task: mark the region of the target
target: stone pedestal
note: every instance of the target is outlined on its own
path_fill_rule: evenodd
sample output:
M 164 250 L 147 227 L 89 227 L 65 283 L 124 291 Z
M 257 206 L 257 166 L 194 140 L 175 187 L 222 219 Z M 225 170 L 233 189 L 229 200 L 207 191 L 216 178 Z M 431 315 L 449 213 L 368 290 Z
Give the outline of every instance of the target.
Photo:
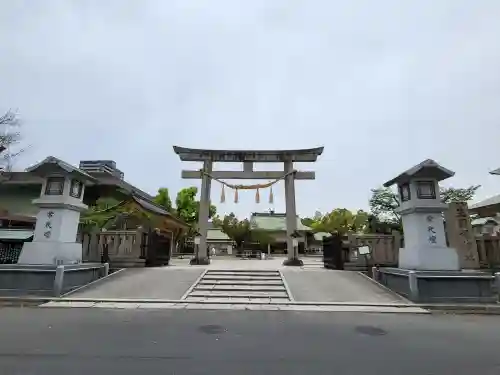
M 403 215 L 403 228 L 405 239 L 405 248 L 399 249 L 399 267 L 403 269 L 431 271 L 445 270 L 458 271 L 460 267 L 457 253 L 455 249 L 447 247 L 443 221 L 439 207 L 433 208 L 422 208 L 425 212 L 414 212 Z M 438 212 L 434 212 L 437 208 Z
M 196 256 L 190 260 L 190 265 L 209 265 L 210 263 L 210 259 L 207 257 L 200 257 Z
M 399 267 L 403 269 L 413 270 L 434 271 L 438 270 L 442 271 L 446 270 L 453 271 L 459 270 L 458 261 L 458 257 L 455 249 L 441 246 L 442 247 L 421 247 L 417 246 L 415 247 L 409 247 L 401 248 L 399 252 Z
M 41 208 L 38 214 L 35 229 L 33 242 L 25 242 L 17 264 L 43 264 L 47 265 L 51 264 L 55 265 L 60 264 L 77 264 L 82 262 L 82 245 L 76 242 L 77 231 L 80 215 L 80 210 L 87 208 L 80 203 L 79 207 L 73 206 L 70 208 L 57 205 L 51 208 Z M 44 199 L 38 199 L 33 202 L 38 205 L 45 203 Z
M 284 266 L 303 266 L 303 262 L 301 259 L 297 258 L 293 258 L 291 259 L 289 258 L 283 261 L 283 263 Z
M 495 277 L 487 273 L 475 271 L 421 271 L 407 270 L 396 268 L 380 268 L 374 274 L 374 279 L 392 290 L 414 302 L 423 303 L 494 303 L 498 301 L 498 297 L 494 293 L 492 286 L 495 281 Z
M 76 265 L 21 265 L 17 264 L 11 265 L 0 265 L 0 296 L 10 297 L 19 296 L 53 296 L 58 297 L 94 281 L 102 277 L 107 276 L 109 269 L 108 264 L 92 263 L 87 263 Z

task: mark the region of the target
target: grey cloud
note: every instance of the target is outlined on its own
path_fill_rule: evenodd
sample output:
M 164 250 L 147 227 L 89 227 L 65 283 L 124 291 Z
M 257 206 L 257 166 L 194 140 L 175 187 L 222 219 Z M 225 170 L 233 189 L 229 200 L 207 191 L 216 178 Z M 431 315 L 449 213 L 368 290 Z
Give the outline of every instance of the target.
M 486 173 L 500 165 L 500 149 L 498 145 L 500 58 L 498 15 L 500 4 L 496 0 L 320 1 L 204 1 L 188 0 L 166 1 L 4 1 L 0 6 L 0 110 L 18 107 L 25 124 L 26 139 L 35 146 L 19 161 L 20 168 L 52 154 L 73 163 L 90 158 L 114 158 L 130 182 L 152 193 L 161 185 L 176 191 L 190 182 L 180 180 L 180 171 L 184 167 L 172 152 L 172 144 L 196 147 L 229 148 L 297 148 L 325 145 L 325 153 L 317 164 L 303 167 L 317 170 L 317 180 L 298 183 L 296 204 L 303 215 L 338 207 L 366 208 L 371 188 L 426 158 L 433 158 L 457 172 L 450 185 L 483 184 L 479 199 L 499 192 L 500 180 Z M 228 203 L 218 209 L 243 214 L 268 208 L 266 204 L 254 205 L 253 194 L 244 194 L 239 205 Z M 282 187 L 275 189 L 277 211 L 283 210 Z M 214 201 L 218 199 L 221 188 L 213 184 Z

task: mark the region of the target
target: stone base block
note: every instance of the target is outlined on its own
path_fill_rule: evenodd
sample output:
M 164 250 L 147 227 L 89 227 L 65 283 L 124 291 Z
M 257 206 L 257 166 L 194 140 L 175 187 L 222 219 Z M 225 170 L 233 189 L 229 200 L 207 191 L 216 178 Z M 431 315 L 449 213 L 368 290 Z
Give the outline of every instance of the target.
M 283 265 L 286 266 L 303 266 L 303 262 L 301 259 L 297 258 L 292 258 L 294 259 L 286 259 L 283 261 Z
M 399 268 L 405 269 L 427 271 L 459 271 L 460 269 L 459 257 L 455 249 L 447 247 L 429 246 L 413 246 L 399 249 Z
M 33 265 L 41 265 L 78 264 L 82 262 L 82 244 L 73 242 L 54 242 L 50 241 L 44 242 L 27 242 L 23 244 L 23 248 L 19 257 L 18 264 Z
M 210 263 L 210 259 L 207 257 L 201 258 L 195 257 L 190 260 L 190 265 L 209 265 Z
M 145 267 L 146 260 L 145 259 L 141 259 L 137 257 L 112 257 L 109 261 L 111 269 L 112 268 L 118 269 L 123 268 L 140 268 Z
M 498 298 L 495 294 L 494 289 L 495 277 L 487 273 L 476 271 L 422 271 L 408 270 L 397 268 L 380 268 L 374 276 L 375 280 L 401 295 L 409 299 L 414 302 L 425 303 L 489 303 L 496 302 Z
M 0 265 L 0 295 L 5 296 L 25 296 L 29 295 L 40 296 L 59 296 L 79 287 L 85 285 L 106 275 L 107 268 L 102 264 L 88 263 L 90 264 L 52 266 L 54 265 L 21 265 L 17 264 L 9 265 Z

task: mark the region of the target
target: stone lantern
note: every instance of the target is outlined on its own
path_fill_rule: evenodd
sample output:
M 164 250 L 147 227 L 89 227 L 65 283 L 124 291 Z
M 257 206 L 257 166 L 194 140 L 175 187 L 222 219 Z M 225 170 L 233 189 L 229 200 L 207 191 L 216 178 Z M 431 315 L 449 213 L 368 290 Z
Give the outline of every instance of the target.
M 454 175 L 453 172 L 441 166 L 430 158 L 423 162 L 408 170 L 383 185 L 387 187 L 397 184 L 400 202 L 400 206 L 396 211 L 401 215 L 402 219 L 405 242 L 405 247 L 400 249 L 399 256 L 399 268 L 414 270 L 440 271 L 451 270 L 455 271 L 460 269 L 458 256 L 456 250 L 447 246 L 442 213 L 448 206 L 440 201 L 439 182 Z
M 93 182 L 94 178 L 82 171 L 54 157 L 49 157 L 41 162 L 27 169 L 27 171 L 40 176 L 44 179 L 42 185 L 40 197 L 33 200 L 33 204 L 39 207 L 33 241 L 25 243 L 19 258 L 18 264 L 53 265 L 78 264 L 82 262 L 82 245 L 76 241 L 81 212 L 88 208 L 83 202 L 83 198 L 86 184 Z

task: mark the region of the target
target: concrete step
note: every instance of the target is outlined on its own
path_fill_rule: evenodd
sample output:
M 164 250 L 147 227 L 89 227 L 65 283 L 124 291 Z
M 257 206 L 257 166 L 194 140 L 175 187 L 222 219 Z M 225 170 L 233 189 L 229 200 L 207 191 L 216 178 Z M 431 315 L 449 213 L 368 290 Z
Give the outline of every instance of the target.
M 283 298 L 288 299 L 288 294 L 284 291 L 263 292 L 251 291 L 244 292 L 216 291 L 211 292 L 207 291 L 194 291 L 187 297 L 201 297 L 205 298 L 209 297 L 222 298 L 260 298 L 264 297 L 275 298 Z
M 201 297 L 190 297 L 185 299 L 185 301 L 190 302 L 197 302 L 202 301 L 206 303 L 222 303 L 226 304 L 239 303 L 246 303 L 244 302 L 253 303 L 276 304 L 281 304 L 285 302 L 290 302 L 289 299 L 279 298 L 260 297 L 256 298 L 246 298 L 230 297 L 226 298 L 210 297 L 205 298 Z
M 290 301 L 290 299 L 279 271 L 269 270 L 245 270 L 208 270 L 203 277 L 184 300 L 191 301 L 214 300 L 231 302 L 238 301 L 262 301 L 265 303 L 270 303 L 278 301 Z
M 236 286 L 232 286 L 226 285 L 228 286 L 206 285 L 200 285 L 194 288 L 194 292 L 201 291 L 252 291 L 267 292 L 282 291 L 286 291 L 285 286 L 276 286 L 272 287 L 266 286 L 253 286 L 255 285 L 247 286 L 240 285 Z
M 222 270 L 218 270 L 210 269 L 206 272 L 209 273 L 215 273 L 213 272 L 220 273 L 255 273 L 253 274 L 271 273 L 279 275 L 279 271 L 269 270 L 251 270 L 245 269 L 237 270 L 239 269 Z
M 264 281 L 262 282 L 269 281 L 281 281 L 281 277 L 264 277 L 242 276 L 213 276 L 207 275 L 203 277 L 203 281 L 210 280 L 215 280 L 226 281 L 230 280 L 235 281 Z
M 260 277 L 264 278 L 267 277 L 280 277 L 280 273 L 262 273 L 242 272 L 237 273 L 233 272 L 207 272 L 206 275 L 209 276 L 234 276 L 241 277 L 245 276 Z
M 219 274 L 207 274 L 203 277 L 205 278 L 225 280 L 230 279 L 238 280 L 241 279 L 251 278 L 255 280 L 273 280 L 280 279 L 282 278 L 278 275 L 250 275 L 252 274 L 244 275 L 229 275 L 223 274 L 225 275 Z
M 201 280 L 198 285 L 245 285 L 268 286 L 280 286 L 284 283 L 280 280 L 270 280 L 272 281 L 264 280 L 212 280 Z

